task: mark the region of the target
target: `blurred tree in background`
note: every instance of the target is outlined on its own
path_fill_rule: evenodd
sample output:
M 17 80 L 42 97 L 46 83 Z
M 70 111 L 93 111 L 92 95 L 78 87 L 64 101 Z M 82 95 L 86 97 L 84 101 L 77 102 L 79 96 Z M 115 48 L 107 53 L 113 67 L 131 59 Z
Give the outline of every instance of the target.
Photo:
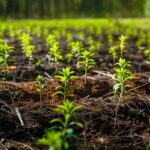
M 150 11 L 150 0 L 0 0 L 0 14 L 1 18 L 43 18 L 47 19 L 50 18 L 70 18 L 75 17 L 73 18 L 80 17 L 107 17 L 105 16 L 114 17 L 142 17 L 146 15 L 148 16 Z
M 145 0 L 144 11 L 145 9 L 145 16 L 150 17 L 150 0 Z

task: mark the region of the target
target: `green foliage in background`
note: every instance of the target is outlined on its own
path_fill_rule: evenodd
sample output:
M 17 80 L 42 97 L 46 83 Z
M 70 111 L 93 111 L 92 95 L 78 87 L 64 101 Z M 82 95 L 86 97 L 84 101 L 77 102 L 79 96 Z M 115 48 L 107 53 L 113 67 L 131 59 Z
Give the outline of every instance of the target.
M 141 17 L 149 14 L 150 1 L 148 0 L 96 0 L 0 0 L 0 16 L 4 18 L 36 18 L 34 19 L 43 18 L 68 18 L 77 17 L 75 18 L 84 17 L 135 17 Z

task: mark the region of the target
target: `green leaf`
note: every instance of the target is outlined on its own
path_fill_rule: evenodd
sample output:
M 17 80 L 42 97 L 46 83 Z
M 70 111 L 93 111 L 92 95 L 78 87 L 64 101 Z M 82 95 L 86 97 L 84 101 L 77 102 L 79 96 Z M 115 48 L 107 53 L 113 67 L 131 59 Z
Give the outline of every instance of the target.
M 64 126 L 64 122 L 60 119 L 56 118 L 54 119 L 53 119 L 48 123 L 52 123 L 50 124 L 55 123 L 59 123 L 63 126 Z

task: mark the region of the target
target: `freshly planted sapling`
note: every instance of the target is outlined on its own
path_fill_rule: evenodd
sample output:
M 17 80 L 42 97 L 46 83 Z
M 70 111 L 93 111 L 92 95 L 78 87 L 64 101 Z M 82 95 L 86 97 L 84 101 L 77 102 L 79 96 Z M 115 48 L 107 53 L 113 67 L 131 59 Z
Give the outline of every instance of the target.
M 21 44 L 23 48 L 31 44 L 31 36 L 29 34 L 25 33 L 24 32 L 20 38 Z
M 54 111 L 60 114 L 61 116 L 62 114 L 62 118 L 54 119 L 51 120 L 50 123 L 57 123 L 59 124 L 58 128 L 59 126 L 58 130 L 59 128 L 62 132 L 63 130 L 63 134 L 65 137 L 66 132 L 68 135 L 68 132 L 69 134 L 68 129 L 70 130 L 70 127 L 77 126 L 83 128 L 83 125 L 79 122 L 77 120 L 77 116 L 76 111 L 80 110 L 83 107 L 80 105 L 74 106 L 74 102 L 68 101 L 70 100 L 64 100 L 62 105 L 58 105 L 57 108 L 54 109 Z
M 98 54 L 99 53 L 99 49 L 101 45 L 101 42 L 100 41 L 95 43 L 93 38 L 94 37 L 90 36 L 88 37 L 89 49 L 89 50 L 95 54 Z
M 50 49 L 48 53 L 49 56 L 50 54 L 50 60 L 48 61 L 52 61 L 50 62 L 54 63 L 55 71 L 55 75 L 56 75 L 58 71 L 58 67 L 59 61 L 63 59 L 62 55 L 62 51 L 59 45 L 59 42 L 57 38 L 53 35 L 49 35 L 47 39 L 47 43 L 50 45 Z
M 9 35 L 11 39 L 11 41 L 13 41 L 15 37 L 16 36 L 15 31 L 13 27 L 12 26 L 9 30 Z
M 70 67 L 65 67 L 67 68 L 63 68 L 61 72 L 60 70 L 60 75 L 59 76 L 55 76 L 55 77 L 60 79 L 63 85 L 58 86 L 57 89 L 59 89 L 59 91 L 55 92 L 54 95 L 59 94 L 63 95 L 65 101 L 69 96 L 73 96 L 69 94 L 68 91 L 75 88 L 74 86 L 70 85 L 69 86 L 69 82 L 73 79 L 74 79 L 78 78 L 72 74 L 74 74 L 74 72 L 70 70 Z
M 56 36 L 51 34 L 49 35 L 48 36 L 46 40 L 47 44 L 51 46 L 54 44 L 58 43 L 58 40 Z
M 66 35 L 67 41 L 70 42 L 73 40 L 73 36 L 72 35 L 70 32 L 67 32 Z
M 26 56 L 29 60 L 29 64 L 30 66 L 34 58 L 33 54 L 35 51 L 35 46 L 31 45 L 27 45 L 24 50 L 24 52 Z
M 42 97 L 43 93 L 45 90 L 44 77 L 42 75 L 38 75 L 36 79 L 37 85 L 37 90 L 40 94 L 40 108 L 43 107 L 43 102 Z
M 112 33 L 109 33 L 108 36 L 108 43 L 111 45 L 113 42 L 113 37 Z
M 142 49 L 143 45 L 146 41 L 146 33 L 145 35 L 142 31 L 142 33 L 140 33 L 139 38 L 136 43 L 136 46 L 140 49 Z
M 85 50 L 84 52 L 83 50 L 81 57 L 80 55 L 81 60 L 78 62 L 80 66 L 80 68 L 83 68 L 85 73 L 84 75 L 85 77 L 85 85 L 87 82 L 87 75 L 90 69 L 94 67 L 95 63 L 96 64 L 93 58 L 94 54 L 92 52 Z
M 62 51 L 58 45 L 59 44 L 55 44 L 49 49 L 51 50 L 47 53 L 53 57 L 50 58 L 50 62 L 51 60 L 53 64 L 54 62 L 55 72 L 55 76 L 57 74 L 58 70 L 59 59 L 60 60 L 64 59 L 63 58 L 62 55 Z
M 40 67 L 42 65 L 43 61 L 42 59 L 37 59 L 35 62 L 35 66 L 38 67 Z
M 89 48 L 89 50 L 95 54 L 95 55 L 99 54 L 99 48 L 101 47 L 102 43 L 101 42 L 97 42 L 92 44 L 91 44 Z
M 115 78 L 114 77 L 115 84 L 113 88 L 114 90 L 115 95 L 119 97 L 119 101 L 122 102 L 125 94 L 125 88 L 130 85 L 125 84 L 127 83 L 125 82 L 130 79 L 133 79 L 134 77 L 133 73 L 129 70 L 128 71 L 127 67 L 131 66 L 129 61 L 127 61 L 124 59 L 120 58 L 118 64 L 117 62 L 118 67 L 114 68 L 114 69 L 117 74 Z
M 126 40 L 127 42 L 127 36 L 122 35 L 119 37 L 119 41 L 120 53 L 120 57 L 123 58 L 124 54 L 128 51 L 124 49 L 126 47 L 127 43 Z
M 14 61 L 10 58 L 10 54 L 14 51 L 13 48 L 6 43 L 5 42 L 1 42 L 0 45 L 0 65 L 2 66 L 6 66 L 10 63 L 8 62 Z
M 29 60 L 29 65 L 31 65 L 33 60 L 34 59 L 33 54 L 35 51 L 35 46 L 31 44 L 31 36 L 29 34 L 23 33 L 23 34 L 20 38 L 24 53 L 25 53 L 25 55 Z
M 144 55 L 146 56 L 146 60 L 150 61 L 150 49 L 146 49 L 145 51 L 144 49 Z
M 83 128 L 83 127 L 82 123 L 77 120 L 77 113 L 75 113 L 83 107 L 79 105 L 78 106 L 74 106 L 74 103 L 69 101 L 70 100 L 65 100 L 62 105 L 58 105 L 57 108 L 54 109 L 54 111 L 61 115 L 61 118 L 56 118 L 51 120 L 50 123 L 55 125 L 53 126 L 46 132 L 46 136 L 44 138 L 37 140 L 38 144 L 42 145 L 46 145 L 48 146 L 50 150 L 60 150 L 64 149 L 65 150 L 69 149 L 70 145 L 69 140 L 72 139 L 76 139 L 77 137 L 77 136 L 74 132 L 73 128 L 76 127 L 78 127 Z M 54 139 L 53 137 L 54 135 Z
M 66 57 L 69 63 L 74 57 L 77 58 L 77 67 L 78 69 L 78 64 L 79 58 L 81 54 L 82 51 L 84 50 L 83 45 L 81 42 L 78 41 L 74 42 L 70 42 L 70 49 L 71 47 L 70 53 L 67 54 Z
M 109 50 L 113 58 L 113 63 L 117 62 L 116 61 L 117 56 L 118 58 L 117 46 L 111 46 Z
M 48 146 L 49 148 L 49 150 L 62 150 L 62 147 L 64 147 L 64 149 L 67 149 L 69 145 L 68 142 L 63 140 L 62 136 L 62 132 L 53 130 L 47 130 L 43 138 L 37 140 L 37 144 L 39 145 Z
M 3 42 L 1 42 L 0 45 L 0 66 L 8 67 L 6 66 L 8 66 L 10 62 L 14 61 L 14 60 L 10 58 L 10 54 L 14 51 L 12 47 L 10 47 L 7 43 Z M 4 70 L 6 69 L 2 70 L 2 73 L 4 73 L 4 79 L 6 79 L 6 74 L 8 71 L 9 70 Z

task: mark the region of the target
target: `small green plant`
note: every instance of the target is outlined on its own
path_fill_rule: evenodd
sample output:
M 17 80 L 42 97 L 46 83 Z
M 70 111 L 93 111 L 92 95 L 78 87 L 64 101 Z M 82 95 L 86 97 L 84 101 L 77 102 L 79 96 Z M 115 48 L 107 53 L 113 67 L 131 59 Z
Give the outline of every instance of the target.
M 33 60 L 34 59 L 33 54 L 35 51 L 35 46 L 31 45 L 27 45 L 24 50 L 24 52 L 26 56 L 29 60 L 29 65 L 31 65 L 31 63 Z
M 123 58 L 124 53 L 128 52 L 126 51 L 128 50 L 123 49 L 125 48 L 127 44 L 126 39 L 127 41 L 127 36 L 122 35 L 119 37 L 119 41 L 120 53 L 120 57 Z
M 109 49 L 113 59 L 113 63 L 117 62 L 116 61 L 117 56 L 118 58 L 117 46 L 111 46 L 110 49 Z
M 13 48 L 6 43 L 5 42 L 1 42 L 0 45 L 0 65 L 3 66 L 8 66 L 9 62 L 14 61 L 10 58 L 10 54 L 14 51 Z
M 146 34 L 144 34 L 143 32 L 139 34 L 139 37 L 137 41 L 136 40 L 136 44 L 137 48 L 141 49 L 143 46 L 143 45 L 146 41 Z
M 74 103 L 69 101 L 70 100 L 65 100 L 62 105 L 58 105 L 57 108 L 56 108 L 53 110 L 61 115 L 61 118 L 56 118 L 51 120 L 50 123 L 55 125 L 53 126 L 46 132 L 46 136 L 43 138 L 38 140 L 37 143 L 41 145 L 45 145 L 49 146 L 49 149 L 52 150 L 60 150 L 64 149 L 65 150 L 69 149 L 70 145 L 69 140 L 78 138 L 77 137 L 77 136 L 74 132 L 73 128 L 77 126 L 83 128 L 83 126 L 81 122 L 77 121 L 77 116 L 76 111 L 80 110 L 83 107 L 79 105 L 78 106 L 74 106 Z
M 132 72 L 130 70 L 126 69 L 127 67 L 131 66 L 129 61 L 127 61 L 124 59 L 120 58 L 118 64 L 117 62 L 118 66 L 119 67 L 114 68 L 114 69 L 117 74 L 116 78 L 114 78 L 115 82 L 115 84 L 113 88 L 114 90 L 115 95 L 119 97 L 120 102 L 122 102 L 124 97 L 125 91 L 125 87 L 129 86 L 126 84 L 126 82 L 127 80 L 135 78 L 134 77 L 134 76 Z
M 99 49 L 101 46 L 102 45 L 101 42 L 98 42 L 91 44 L 89 48 L 89 52 L 90 51 L 97 55 L 98 53 L 99 55 Z
M 82 68 L 83 68 L 85 73 L 84 75 L 85 77 L 85 85 L 87 82 L 87 75 L 90 69 L 94 67 L 95 63 L 96 64 L 93 58 L 91 58 L 95 55 L 91 52 L 86 50 L 84 52 L 83 50 L 81 57 L 80 55 L 81 60 L 78 62 L 81 69 Z
M 146 60 L 150 61 L 150 49 L 146 49 L 144 52 L 145 57 L 146 55 Z
M 21 37 L 20 35 L 20 38 L 21 44 L 23 48 L 31 44 L 31 36 L 29 34 L 25 33 L 23 33 Z
M 48 146 L 49 148 L 49 150 L 61 150 L 61 149 L 63 146 L 66 150 L 68 147 L 68 142 L 64 141 L 63 139 L 62 132 L 56 131 L 49 131 L 49 130 L 45 133 L 44 137 L 38 140 L 37 139 L 37 144 L 40 145 Z
M 52 46 L 52 45 L 57 43 L 58 45 L 58 40 L 56 36 L 51 34 L 49 35 L 48 36 L 46 40 L 47 44 L 48 45 Z
M 20 38 L 21 44 L 26 57 L 29 59 L 29 65 L 31 65 L 33 60 L 34 59 L 33 54 L 35 51 L 35 46 L 31 44 L 31 36 L 29 34 L 23 33 L 23 34 Z
M 63 59 L 62 54 L 62 52 L 60 48 L 57 44 L 55 44 L 49 49 L 51 50 L 47 53 L 53 57 L 50 58 L 50 62 L 51 60 L 53 64 L 54 62 L 55 72 L 55 76 L 57 74 L 58 70 L 59 59 L 60 60 L 62 60 Z
M 56 75 L 58 71 L 58 68 L 59 60 L 63 60 L 62 53 L 62 51 L 59 45 L 59 42 L 56 36 L 52 35 L 49 35 L 47 39 L 47 43 L 50 45 L 50 49 L 48 53 L 49 56 L 50 54 L 50 57 L 49 62 L 50 60 L 53 64 L 54 62 L 55 74 Z
M 73 58 L 76 58 L 77 59 L 77 63 L 79 61 L 79 57 L 80 57 L 82 51 L 84 50 L 83 45 L 81 42 L 77 41 L 75 42 L 70 42 L 70 49 L 71 47 L 70 53 L 67 54 L 66 57 L 69 64 Z M 77 69 L 78 67 L 78 63 L 77 64 Z
M 1 42 L 0 45 L 0 66 L 8 67 L 6 66 L 8 66 L 10 62 L 14 61 L 14 60 L 10 58 L 10 54 L 14 51 L 12 47 L 10 47 L 7 43 L 3 42 Z M 4 73 L 4 81 L 6 79 L 6 75 L 8 72 L 8 70 L 5 70 L 5 69 L 0 72 Z
M 35 61 L 35 66 L 38 67 L 40 67 L 42 65 L 43 61 L 44 60 L 38 59 Z
M 70 85 L 69 84 L 70 80 L 72 79 L 76 79 L 77 77 L 73 75 L 75 73 L 69 69 L 71 68 L 69 67 L 65 67 L 67 68 L 63 68 L 61 72 L 60 70 L 60 75 L 59 76 L 55 76 L 55 77 L 60 79 L 63 85 L 56 86 L 58 87 L 55 89 L 59 89 L 59 91 L 55 92 L 54 95 L 59 94 L 63 95 L 64 99 L 64 100 L 68 98 L 70 96 L 74 96 L 70 94 L 69 95 L 68 91 L 75 88 L 74 86 Z
M 45 90 L 44 77 L 42 75 L 38 75 L 36 78 L 37 86 L 37 90 L 40 94 L 40 108 L 43 107 L 43 102 L 42 97 L 43 93 Z
M 110 32 L 110 34 L 108 34 L 108 43 L 111 45 L 113 42 L 113 36 Z

